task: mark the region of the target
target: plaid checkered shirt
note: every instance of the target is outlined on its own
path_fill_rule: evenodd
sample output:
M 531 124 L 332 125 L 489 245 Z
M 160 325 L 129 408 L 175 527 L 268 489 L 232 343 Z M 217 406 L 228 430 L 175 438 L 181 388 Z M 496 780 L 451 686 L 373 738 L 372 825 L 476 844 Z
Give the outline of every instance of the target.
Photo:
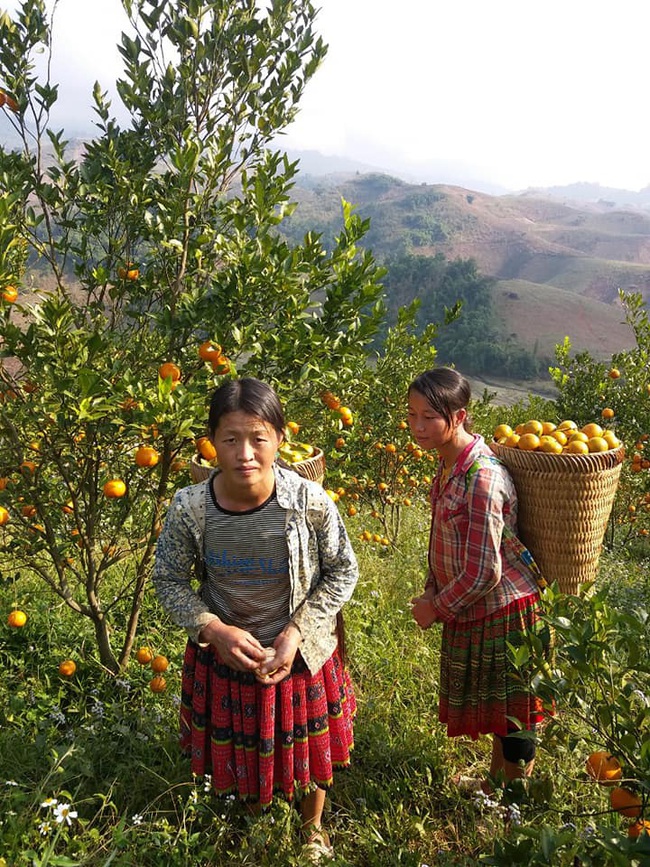
M 440 621 L 464 621 L 480 619 L 506 606 L 514 600 L 538 594 L 536 578 L 524 564 L 509 555 L 502 543 L 504 524 L 516 534 L 517 497 L 513 482 L 506 468 L 494 460 L 494 456 L 482 437 L 475 435 L 474 440 L 458 458 L 445 485 L 441 479 L 442 461 L 431 488 L 432 519 L 429 546 L 429 575 L 425 587 L 434 589 L 433 605 L 436 617 Z M 468 471 L 477 461 L 479 469 L 467 476 Z

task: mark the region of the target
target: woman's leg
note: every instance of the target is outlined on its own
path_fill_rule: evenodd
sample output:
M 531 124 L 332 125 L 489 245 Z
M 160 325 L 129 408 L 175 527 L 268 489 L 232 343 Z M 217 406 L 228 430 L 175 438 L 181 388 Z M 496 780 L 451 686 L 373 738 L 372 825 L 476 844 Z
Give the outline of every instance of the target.
M 317 788 L 303 797 L 298 804 L 302 822 L 302 828 L 309 838 L 311 838 L 322 833 L 322 815 L 325 803 L 326 793 L 323 788 Z
M 493 735 L 492 755 L 490 769 L 490 777 L 495 779 L 502 770 L 507 781 L 531 777 L 534 767 L 534 749 L 531 743 L 518 738 L 512 741 L 507 750 L 509 758 L 504 757 L 504 741 L 500 736 Z M 509 756 L 512 751 L 521 755 L 515 761 L 515 755 Z

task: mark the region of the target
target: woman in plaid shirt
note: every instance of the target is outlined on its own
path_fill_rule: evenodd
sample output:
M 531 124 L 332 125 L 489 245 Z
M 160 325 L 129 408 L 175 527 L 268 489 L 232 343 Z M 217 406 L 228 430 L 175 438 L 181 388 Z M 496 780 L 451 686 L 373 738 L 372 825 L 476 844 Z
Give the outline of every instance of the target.
M 520 729 L 532 730 L 541 719 L 543 710 L 509 660 L 507 644 L 514 634 L 533 626 L 539 618 L 539 591 L 534 573 L 512 552 L 506 541 L 516 535 L 517 496 L 507 469 L 497 461 L 482 437 L 471 433 L 467 408 L 472 394 L 467 380 L 451 368 L 440 367 L 419 375 L 409 387 L 408 415 L 411 432 L 420 447 L 437 451 L 440 464 L 431 488 L 432 517 L 429 547 L 429 571 L 424 593 L 412 600 L 412 614 L 423 630 L 438 622 L 443 623 L 440 686 L 439 719 L 447 725 L 448 736 L 493 734 L 493 745 L 489 780 L 509 780 L 531 774 L 535 751 L 534 740 L 513 734 Z M 479 784 L 488 793 L 492 788 L 488 780 Z

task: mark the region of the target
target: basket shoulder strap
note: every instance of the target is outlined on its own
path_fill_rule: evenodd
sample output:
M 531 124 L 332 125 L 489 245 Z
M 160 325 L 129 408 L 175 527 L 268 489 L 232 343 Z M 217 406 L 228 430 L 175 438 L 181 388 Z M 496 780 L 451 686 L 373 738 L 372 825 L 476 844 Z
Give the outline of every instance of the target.
M 492 465 L 502 465 L 500 461 L 495 456 L 489 455 L 482 455 L 475 459 L 468 469 L 465 475 L 465 486 L 466 492 L 473 476 L 482 468 Z
M 502 532 L 502 543 L 507 553 L 511 555 L 517 560 L 521 561 L 535 577 L 539 588 L 544 589 L 547 585 L 539 567 L 530 551 L 504 521 Z M 498 458 L 488 455 L 482 455 L 471 464 L 465 475 L 465 488 L 467 492 L 472 477 L 482 468 L 492 465 L 502 465 Z

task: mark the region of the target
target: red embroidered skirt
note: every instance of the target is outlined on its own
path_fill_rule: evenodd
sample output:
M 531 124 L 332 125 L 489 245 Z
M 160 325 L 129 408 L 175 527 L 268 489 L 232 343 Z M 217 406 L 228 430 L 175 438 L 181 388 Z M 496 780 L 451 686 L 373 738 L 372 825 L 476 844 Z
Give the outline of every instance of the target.
M 312 676 L 301 657 L 297 655 L 290 675 L 276 686 L 264 686 L 251 673 L 235 671 L 224 664 L 212 646 L 202 647 L 188 640 L 183 667 L 180 720 L 180 741 L 182 750 L 190 757 L 192 773 L 199 775 L 210 774 L 216 794 L 237 793 L 240 798 L 270 805 L 275 791 L 281 791 L 291 801 L 296 790 L 305 792 L 313 783 L 326 789 L 333 783 L 333 768 L 349 765 L 353 742 L 353 720 L 356 710 L 356 702 L 350 679 L 337 650 L 318 672 Z
M 534 626 L 539 621 L 539 599 L 536 594 L 516 601 L 480 620 L 445 623 L 442 633 L 439 720 L 447 725 L 448 736 L 467 735 L 474 739 L 480 735 L 489 733 L 505 736 L 518 727 L 509 718 L 518 720 L 522 728 L 531 729 L 548 715 L 539 699 L 532 695 L 524 676 L 509 661 L 507 642 L 512 640 L 513 634 Z

